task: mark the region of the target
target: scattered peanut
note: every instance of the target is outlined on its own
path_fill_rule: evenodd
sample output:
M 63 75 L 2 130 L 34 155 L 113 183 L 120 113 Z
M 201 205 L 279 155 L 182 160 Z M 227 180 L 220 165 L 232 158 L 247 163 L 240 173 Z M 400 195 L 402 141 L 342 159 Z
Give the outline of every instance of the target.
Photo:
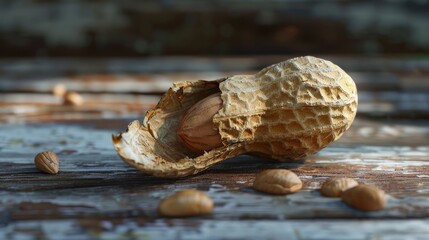
M 215 93 L 207 97 L 200 101 L 188 110 L 181 121 L 177 133 L 180 138 L 187 148 L 197 153 L 199 153 L 221 146 L 221 137 L 213 122 L 213 116 L 222 108 L 222 101 L 219 93 Z
M 272 194 L 282 195 L 294 193 L 298 191 L 302 188 L 302 183 L 298 176 L 294 173 L 290 171 L 282 169 L 272 169 L 270 170 L 265 170 L 261 172 L 257 175 L 253 184 L 253 188 L 259 191 Z
M 59 97 L 63 97 L 67 91 L 67 90 L 64 84 L 59 83 L 57 84 L 56 84 L 52 90 L 53 95 Z
M 64 97 L 63 101 L 64 105 L 72 105 L 77 106 L 82 105 L 84 101 L 81 95 L 75 92 L 66 92 L 64 96 Z
M 384 191 L 374 186 L 366 185 L 362 184 L 347 190 L 342 193 L 341 197 L 343 202 L 354 208 L 359 209 L 365 211 L 375 211 L 383 209 L 385 207 L 387 200 Z
M 59 160 L 57 155 L 53 152 L 49 151 L 45 151 L 37 154 L 34 161 L 37 169 L 43 172 L 51 174 L 57 174 L 59 170 Z
M 348 189 L 352 188 L 358 185 L 359 183 L 353 179 L 349 178 L 330 178 L 323 183 L 320 190 L 321 194 L 328 197 L 341 197 L 341 194 Z
M 203 192 L 193 189 L 189 189 L 185 190 L 179 191 L 167 197 L 161 201 L 158 207 L 158 212 L 162 215 L 168 217 L 185 217 L 201 215 L 210 214 L 213 210 L 213 201 L 208 195 Z

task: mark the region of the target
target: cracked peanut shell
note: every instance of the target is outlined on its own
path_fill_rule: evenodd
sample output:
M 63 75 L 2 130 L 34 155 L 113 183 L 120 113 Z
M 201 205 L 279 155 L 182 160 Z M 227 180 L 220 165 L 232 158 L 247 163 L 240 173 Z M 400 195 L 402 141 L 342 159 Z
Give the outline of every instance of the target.
M 237 75 L 210 81 L 206 80 L 177 82 L 167 91 L 154 109 L 147 112 L 143 122 L 136 120 L 130 123 L 126 132 L 112 136 L 115 149 L 124 161 L 145 173 L 161 177 L 178 177 L 191 175 L 202 171 L 217 163 L 241 154 L 249 153 L 281 161 L 301 159 L 319 151 L 340 137 L 350 126 L 356 113 L 358 99 L 355 83 L 341 68 L 329 61 L 314 57 L 308 56 L 295 58 L 269 66 L 254 75 Z M 199 155 L 186 148 L 177 136 L 177 132 L 181 118 L 193 105 L 211 94 L 220 92 L 223 106 L 213 118 L 214 125 L 221 135 L 222 145 Z

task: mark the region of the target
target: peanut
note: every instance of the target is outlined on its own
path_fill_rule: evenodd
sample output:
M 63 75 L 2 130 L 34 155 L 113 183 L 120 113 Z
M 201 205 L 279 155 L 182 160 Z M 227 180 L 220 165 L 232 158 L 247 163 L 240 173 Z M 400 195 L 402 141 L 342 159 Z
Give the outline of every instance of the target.
M 66 86 L 63 84 L 59 83 L 55 85 L 52 90 L 53 95 L 59 97 L 63 97 L 67 91 Z
M 253 188 L 258 191 L 273 194 L 280 195 L 284 195 L 294 193 L 298 191 L 302 188 L 302 183 L 298 176 L 294 173 L 290 171 L 282 169 L 273 169 L 267 170 L 261 172 L 257 175 L 253 184 Z
M 323 183 L 321 188 L 320 191 L 322 195 L 329 197 L 340 197 L 343 192 L 358 185 L 359 183 L 353 179 L 349 178 L 330 178 Z
M 352 207 L 358 209 L 365 211 L 375 211 L 383 209 L 385 207 L 387 200 L 384 191 L 374 186 L 366 185 L 362 184 L 347 190 L 342 193 L 341 197 L 343 202 Z
M 162 215 L 168 217 L 185 217 L 201 215 L 210 214 L 213 210 L 213 202 L 211 198 L 203 192 L 193 189 L 188 189 L 179 191 L 163 199 L 160 203 L 158 207 L 158 212 Z
M 53 152 L 49 151 L 45 151 L 45 152 L 38 153 L 35 157 L 34 161 L 37 169 L 45 173 L 53 174 L 57 174 L 59 170 L 59 160 L 57 155 Z
M 112 137 L 115 148 L 125 162 L 148 174 L 163 177 L 178 177 L 192 175 L 204 170 L 217 163 L 241 154 L 249 153 L 280 161 L 294 161 L 315 153 L 326 147 L 340 137 L 351 125 L 356 113 L 358 99 L 355 83 L 339 66 L 322 59 L 308 56 L 291 59 L 265 68 L 253 75 L 235 75 L 212 81 L 199 80 L 175 83 L 161 99 L 155 109 L 148 111 L 142 123 L 138 121 L 131 122 L 125 133 L 120 133 Z M 210 109 L 205 115 L 200 100 L 210 95 L 217 91 L 222 98 L 210 96 L 212 100 L 217 99 Z
M 179 137 L 187 148 L 197 153 L 200 153 L 217 147 L 222 146 L 221 137 L 213 122 L 213 116 L 222 108 L 222 101 L 219 93 L 215 93 L 205 98 L 197 103 L 186 112 L 180 124 L 177 133 Z
M 77 106 L 82 105 L 84 101 L 81 95 L 75 92 L 66 92 L 63 97 L 63 104 L 66 105 L 72 105 Z

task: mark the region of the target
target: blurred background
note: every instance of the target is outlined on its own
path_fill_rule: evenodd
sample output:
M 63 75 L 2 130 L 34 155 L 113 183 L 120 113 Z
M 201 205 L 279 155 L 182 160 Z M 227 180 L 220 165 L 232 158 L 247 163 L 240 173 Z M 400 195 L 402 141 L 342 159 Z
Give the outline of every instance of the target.
M 0 7 L 0 103 L 4 106 L 0 121 L 59 120 L 69 113 L 68 118 L 78 118 L 141 117 L 147 109 L 156 103 L 160 95 L 175 81 L 205 79 L 214 79 L 233 74 L 253 73 L 266 66 L 296 56 L 311 55 L 331 60 L 350 73 L 357 83 L 361 102 L 359 114 L 374 117 L 428 118 L 429 28 L 429 0 L 333 1 L 297 0 L 213 0 L 209 1 L 187 0 L 180 1 L 166 0 L 158 1 L 72 0 L 1 0 Z M 50 92 L 56 87 L 64 90 L 78 92 L 85 101 L 78 110 L 58 106 L 65 102 L 60 92 L 53 96 Z
M 317 54 L 418 54 L 423 55 L 429 53 L 429 1 L 425 0 L 334 1 L 296 0 L 213 0 L 209 1 L 189 0 L 176 1 L 170 0 L 157 1 L 153 0 L 140 1 L 136 0 L 119 1 L 111 0 L 65 0 L 61 1 L 39 0 L 2 0 L 0 6 L 0 51 L 2 57 L 135 57 L 174 55 L 201 55 L 208 56 L 271 54 L 290 54 L 294 55 Z
M 157 1 L 153 0 L 142 1 L 134 0 L 121 1 L 109 0 L 104 1 L 88 0 L 63 1 L 45 0 L 19 0 L 15 1 L 0 1 L 0 51 L 2 57 L 134 57 L 169 55 L 212 55 L 293 54 L 297 55 L 316 54 L 427 54 L 429 50 L 429 1 L 425 0 L 333 1 L 297 0 L 230 0 L 213 0 L 209 1 L 187 0 L 182 1 L 168 0 Z

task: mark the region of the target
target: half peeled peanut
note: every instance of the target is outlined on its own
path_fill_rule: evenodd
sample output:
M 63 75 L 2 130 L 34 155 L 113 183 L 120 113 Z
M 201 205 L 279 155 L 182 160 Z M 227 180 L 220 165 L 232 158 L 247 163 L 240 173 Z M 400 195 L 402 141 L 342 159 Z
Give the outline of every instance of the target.
M 118 134 L 112 138 L 116 150 L 125 162 L 148 174 L 163 177 L 178 177 L 191 175 L 202 171 L 217 163 L 241 154 L 250 153 L 281 161 L 289 161 L 298 160 L 321 150 L 340 137 L 350 126 L 356 114 L 358 98 L 355 83 L 341 68 L 331 62 L 318 58 L 308 56 L 295 58 L 269 66 L 254 75 L 237 75 L 210 81 L 176 82 L 164 95 L 154 109 L 149 111 L 142 122 L 136 120 L 130 123 L 126 132 Z M 195 106 L 214 95 L 220 98 L 214 111 L 202 111 Z M 192 112 L 203 113 L 203 117 L 191 124 Z M 192 130 L 192 134 L 183 127 L 189 123 Z
M 213 117 L 222 107 L 221 93 L 215 93 L 205 98 L 194 105 L 186 112 L 179 125 L 177 133 L 178 137 L 187 148 L 197 153 L 201 153 L 222 146 L 221 137 L 213 122 Z

